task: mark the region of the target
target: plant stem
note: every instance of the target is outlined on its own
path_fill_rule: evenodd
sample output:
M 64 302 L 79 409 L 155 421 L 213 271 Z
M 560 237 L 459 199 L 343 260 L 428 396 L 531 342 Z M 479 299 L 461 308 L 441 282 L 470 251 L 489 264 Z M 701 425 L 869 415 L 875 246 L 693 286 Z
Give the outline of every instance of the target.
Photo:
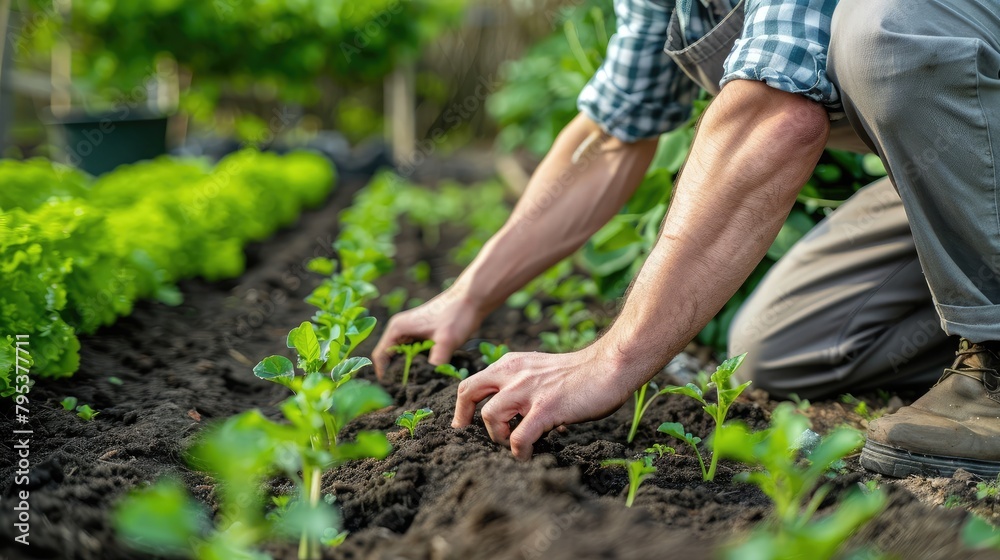
M 698 458 L 700 467 L 703 474 L 703 480 L 709 480 L 708 476 L 702 456 L 699 449 L 698 450 L 697 444 L 693 444 L 692 446 L 694 449 Z
M 710 467 L 704 481 L 713 481 L 716 472 L 718 461 L 718 453 L 713 448 L 712 454 L 712 458 L 710 463 Z
M 634 413 L 631 428 L 627 437 L 627 443 L 631 444 L 635 436 L 643 413 L 642 406 L 644 404 L 645 394 L 648 384 L 644 384 L 640 389 L 633 394 L 634 406 Z
M 407 353 L 405 359 L 404 369 L 402 381 L 402 385 L 405 387 L 408 382 L 410 369 L 412 364 L 413 356 L 412 354 Z
M 632 507 L 636 494 L 638 486 L 637 484 L 633 484 L 630 480 L 630 485 L 627 497 L 626 503 L 626 507 Z
M 319 503 L 321 490 L 321 469 L 313 467 L 305 467 L 303 474 L 303 479 L 309 484 L 308 491 L 308 501 L 310 510 L 314 510 Z M 298 556 L 299 560 L 319 560 L 321 557 L 320 545 L 315 535 L 310 535 L 308 531 L 304 531 L 301 536 Z

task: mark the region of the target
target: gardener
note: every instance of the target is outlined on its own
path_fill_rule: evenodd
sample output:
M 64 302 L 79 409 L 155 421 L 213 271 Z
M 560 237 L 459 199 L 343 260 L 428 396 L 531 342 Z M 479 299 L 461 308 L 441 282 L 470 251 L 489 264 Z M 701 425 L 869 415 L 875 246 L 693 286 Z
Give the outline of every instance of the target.
M 742 284 L 769 248 L 834 129 L 845 122 L 881 157 L 890 177 L 862 190 L 813 231 L 776 265 L 734 322 L 731 353 L 750 351 L 746 375 L 775 395 L 825 396 L 847 390 L 926 384 L 941 373 L 949 335 L 959 337 L 957 357 L 923 399 L 871 424 L 861 464 L 883 474 L 951 473 L 959 466 L 987 476 L 1000 473 L 1000 342 L 1000 223 L 996 169 L 1000 152 L 1000 8 L 990 0 L 945 0 L 917 5 L 911 0 L 828 0 L 746 0 L 746 23 L 740 27 L 741 7 L 726 16 L 718 4 L 679 0 L 675 21 L 668 23 L 673 0 L 618 0 L 619 26 L 604 63 L 579 98 L 581 114 L 562 131 L 510 218 L 451 287 L 428 303 L 392 318 L 374 354 L 378 372 L 384 372 L 388 346 L 408 338 L 433 338 L 432 363 L 443 363 L 511 293 L 580 246 L 623 205 L 640 182 L 662 132 L 685 121 L 696 87 L 677 64 L 702 81 L 720 76 L 721 92 L 704 114 L 657 243 L 628 292 L 620 317 L 597 342 L 571 354 L 514 353 L 460 384 L 453 426 L 470 423 L 477 403 L 492 396 L 481 412 L 492 440 L 509 444 L 517 458 L 529 459 L 535 441 L 555 426 L 601 418 L 617 409 L 691 340 Z M 661 53 L 668 29 L 676 61 Z M 723 65 L 717 55 L 727 53 L 735 21 L 737 39 Z M 721 21 L 703 41 L 695 42 L 715 21 Z M 507 421 L 524 416 L 512 432 Z

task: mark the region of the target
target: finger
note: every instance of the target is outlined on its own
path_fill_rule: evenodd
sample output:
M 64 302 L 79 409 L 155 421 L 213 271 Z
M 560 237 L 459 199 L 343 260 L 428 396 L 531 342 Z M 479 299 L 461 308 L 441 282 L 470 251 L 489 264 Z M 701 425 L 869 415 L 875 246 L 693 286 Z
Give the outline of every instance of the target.
M 509 445 L 509 440 L 511 433 L 510 420 L 520 413 L 517 406 L 508 402 L 509 400 L 504 393 L 497 393 L 487 404 L 483 406 L 482 415 L 486 429 L 493 441 L 499 444 L 505 445 Z
M 452 427 L 457 428 L 467 426 L 472 422 L 477 404 L 485 398 L 498 392 L 501 388 L 497 382 L 499 377 L 490 371 L 492 367 L 464 380 L 459 384 L 455 410 Z
M 431 348 L 429 356 L 429 363 L 434 366 L 449 363 L 456 346 L 449 341 L 439 342 L 436 341 L 434 346 Z
M 390 321 L 386 329 L 372 353 L 372 360 L 375 368 L 377 379 L 382 381 L 389 363 L 391 354 L 388 349 L 395 344 L 398 337 L 398 332 L 397 323 Z
M 533 446 L 545 433 L 553 428 L 553 423 L 547 420 L 545 414 L 535 409 L 529 411 L 510 435 L 510 446 L 515 458 L 520 461 L 526 461 L 531 459 L 533 451 Z

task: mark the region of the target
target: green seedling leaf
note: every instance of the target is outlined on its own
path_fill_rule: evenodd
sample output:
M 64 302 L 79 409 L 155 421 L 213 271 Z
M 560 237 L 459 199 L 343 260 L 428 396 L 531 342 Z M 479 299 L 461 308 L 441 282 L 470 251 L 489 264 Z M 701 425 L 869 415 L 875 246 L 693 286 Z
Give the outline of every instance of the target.
M 312 272 L 327 276 L 331 275 L 335 272 L 337 265 L 336 261 L 323 257 L 318 257 L 310 260 L 307 264 L 307 269 Z
M 678 394 L 690 397 L 704 404 L 705 402 L 702 391 L 698 386 L 692 383 L 689 383 L 683 387 L 675 386 L 668 386 L 663 388 L 660 392 L 662 394 Z
M 435 372 L 460 380 L 460 381 L 466 379 L 469 375 L 468 369 L 464 368 L 457 369 L 451 364 L 441 364 L 435 368 Z
M 634 501 L 636 493 L 642 482 L 657 471 L 656 467 L 652 465 L 652 457 L 647 455 L 638 460 L 616 459 L 609 459 L 601 462 L 601 466 L 624 466 L 627 471 L 629 479 L 629 488 L 626 500 L 626 507 L 631 507 Z
M 347 423 L 364 414 L 384 408 L 392 404 L 392 399 L 382 388 L 365 382 L 353 380 L 346 383 L 340 387 L 332 394 L 329 412 L 334 430 L 335 437 Z
M 114 385 L 119 386 L 123 385 L 123 381 L 120 378 L 113 376 L 110 377 L 106 379 L 110 384 Z
M 132 491 L 115 509 L 111 517 L 117 535 L 132 547 L 144 552 L 161 555 L 190 555 L 193 543 L 207 524 L 207 513 L 188 494 L 183 484 L 173 479 L 165 479 L 148 488 Z
M 424 419 L 433 415 L 433 411 L 428 408 L 425 408 L 414 411 L 405 411 L 396 419 L 396 424 L 405 428 L 409 431 L 411 438 L 415 437 L 415 431 L 419 423 Z
M 650 447 L 645 449 L 643 453 L 650 454 L 656 454 L 658 458 L 662 458 L 666 454 L 675 454 L 676 450 L 672 447 L 662 444 L 656 443 Z
M 972 515 L 967 523 L 963 526 L 961 534 L 962 541 L 965 546 L 975 549 L 1000 549 L 1000 531 L 983 518 L 977 515 Z
M 392 447 L 383 432 L 373 431 L 362 431 L 357 434 L 354 442 L 340 443 L 336 445 L 332 451 L 334 460 L 338 462 L 368 458 L 383 459 L 392 451 Z
M 318 362 L 321 357 L 321 350 L 319 341 L 312 323 L 308 322 L 303 322 L 300 326 L 293 329 L 289 332 L 287 339 L 287 346 L 296 350 L 300 357 L 301 361 L 307 364 L 312 364 Z
M 79 400 L 75 397 L 71 396 L 63 399 L 60 403 L 64 410 L 70 411 L 75 409 Z
M 95 410 L 88 405 L 84 404 L 76 407 L 77 416 L 81 418 L 86 421 L 92 421 L 99 414 L 99 411 Z
M 482 355 L 482 359 L 485 365 L 490 365 L 496 362 L 504 355 L 509 352 L 508 346 L 504 344 L 497 345 L 487 342 L 480 342 L 479 349 Z
M 660 424 L 658 431 L 674 437 L 691 445 L 695 446 L 700 443 L 702 439 L 686 431 L 681 423 L 673 422 L 669 422 Z
M 389 350 L 398 353 L 403 353 L 405 358 L 404 369 L 402 380 L 402 385 L 405 386 L 408 384 L 409 374 L 413 359 L 422 352 L 429 349 L 434 346 L 434 341 L 430 340 L 426 340 L 421 342 L 417 342 L 410 344 L 401 344 L 390 347 Z
M 279 383 L 285 385 L 295 374 L 293 363 L 287 357 L 274 355 L 266 358 L 260 362 L 254 367 L 253 372 L 258 378 Z
M 333 367 L 330 374 L 332 379 L 336 381 L 351 379 L 354 375 L 364 367 L 372 365 L 371 359 L 364 357 L 351 357 L 339 363 Z

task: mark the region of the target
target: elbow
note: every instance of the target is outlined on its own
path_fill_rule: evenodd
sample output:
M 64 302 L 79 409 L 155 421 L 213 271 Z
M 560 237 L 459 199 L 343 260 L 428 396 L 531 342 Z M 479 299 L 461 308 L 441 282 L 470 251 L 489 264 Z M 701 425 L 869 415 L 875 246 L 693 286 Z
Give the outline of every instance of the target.
M 720 121 L 743 127 L 745 131 L 754 131 L 753 136 L 766 143 L 770 153 L 783 153 L 786 158 L 801 158 L 818 157 L 825 147 L 830 133 L 830 125 L 828 113 L 822 105 L 801 95 L 784 92 L 760 82 L 739 80 L 727 83 L 715 103 L 719 105 Z

